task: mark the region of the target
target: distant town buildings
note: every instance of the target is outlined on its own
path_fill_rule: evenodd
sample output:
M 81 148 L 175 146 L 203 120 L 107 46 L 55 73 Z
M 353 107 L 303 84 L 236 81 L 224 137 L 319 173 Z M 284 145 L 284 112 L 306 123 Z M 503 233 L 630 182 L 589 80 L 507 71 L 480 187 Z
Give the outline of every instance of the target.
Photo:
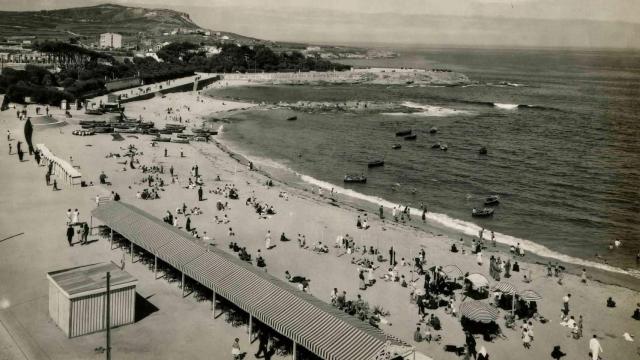
M 100 39 L 99 44 L 101 48 L 111 48 L 118 49 L 122 47 L 122 37 L 120 34 L 114 33 L 104 33 L 100 35 Z

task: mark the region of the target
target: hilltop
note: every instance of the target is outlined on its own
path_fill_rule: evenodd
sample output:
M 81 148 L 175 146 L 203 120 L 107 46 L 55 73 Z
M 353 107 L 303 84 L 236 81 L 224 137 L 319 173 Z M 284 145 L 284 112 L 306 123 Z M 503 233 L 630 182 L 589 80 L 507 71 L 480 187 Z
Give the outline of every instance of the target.
M 160 37 L 177 29 L 181 29 L 185 32 L 196 32 L 203 33 L 207 31 L 192 21 L 188 13 L 164 9 L 151 9 L 110 4 L 102 4 L 102 5 L 54 10 L 29 11 L 21 12 L 0 11 L 0 17 L 2 21 L 0 25 L 0 37 L 21 36 L 34 36 L 39 40 L 55 39 L 64 40 L 71 38 L 96 38 L 99 34 L 107 32 L 114 32 L 122 34 L 125 41 L 136 38 L 142 34 L 148 38 Z M 250 39 L 235 34 L 219 33 L 213 33 L 219 36 L 226 36 L 245 41 Z

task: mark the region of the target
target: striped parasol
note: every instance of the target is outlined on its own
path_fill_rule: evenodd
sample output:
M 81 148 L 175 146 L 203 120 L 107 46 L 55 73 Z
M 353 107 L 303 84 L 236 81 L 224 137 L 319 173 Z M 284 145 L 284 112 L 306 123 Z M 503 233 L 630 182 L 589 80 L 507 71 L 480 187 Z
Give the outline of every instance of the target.
M 510 283 L 504 281 L 500 281 L 493 286 L 493 291 L 497 291 L 501 292 L 505 294 L 509 294 L 511 295 L 516 293 L 517 291 L 516 287 Z
M 470 282 L 471 282 L 474 287 L 475 288 L 489 287 L 489 283 L 486 277 L 482 275 L 477 273 L 474 273 L 469 275 L 465 278 Z
M 522 300 L 527 301 L 535 301 L 542 300 L 542 296 L 536 292 L 532 290 L 525 290 L 523 291 L 518 293 L 519 296 Z
M 449 278 L 454 280 L 459 278 L 463 276 L 463 272 L 462 271 L 458 266 L 454 265 L 447 265 L 442 268 L 442 272 Z
M 498 311 L 489 305 L 479 301 L 474 300 L 470 300 L 465 302 L 460 305 L 460 312 L 461 316 L 465 317 L 470 320 L 483 323 L 490 323 L 495 321 L 498 317 Z

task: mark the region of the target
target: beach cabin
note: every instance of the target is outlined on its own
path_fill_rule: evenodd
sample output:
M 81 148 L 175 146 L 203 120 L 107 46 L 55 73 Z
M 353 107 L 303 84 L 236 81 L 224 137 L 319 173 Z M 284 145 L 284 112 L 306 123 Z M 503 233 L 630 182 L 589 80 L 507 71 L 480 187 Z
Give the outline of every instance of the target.
M 135 319 L 135 304 L 137 279 L 121 269 L 112 263 L 99 263 L 95 264 L 50 272 L 46 275 L 49 282 L 49 315 L 69 338 L 106 330 L 106 273 L 110 271 L 110 323 L 112 328 L 133 323 Z

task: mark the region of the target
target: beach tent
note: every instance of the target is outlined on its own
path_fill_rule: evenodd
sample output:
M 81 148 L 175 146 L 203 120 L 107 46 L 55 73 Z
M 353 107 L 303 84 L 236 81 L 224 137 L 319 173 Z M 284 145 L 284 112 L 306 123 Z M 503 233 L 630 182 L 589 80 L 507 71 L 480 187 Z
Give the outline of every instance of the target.
M 478 301 L 474 300 L 470 300 L 464 302 L 460 305 L 459 312 L 461 316 L 473 321 L 482 323 L 486 324 L 497 321 L 498 316 L 498 310 L 485 303 Z

